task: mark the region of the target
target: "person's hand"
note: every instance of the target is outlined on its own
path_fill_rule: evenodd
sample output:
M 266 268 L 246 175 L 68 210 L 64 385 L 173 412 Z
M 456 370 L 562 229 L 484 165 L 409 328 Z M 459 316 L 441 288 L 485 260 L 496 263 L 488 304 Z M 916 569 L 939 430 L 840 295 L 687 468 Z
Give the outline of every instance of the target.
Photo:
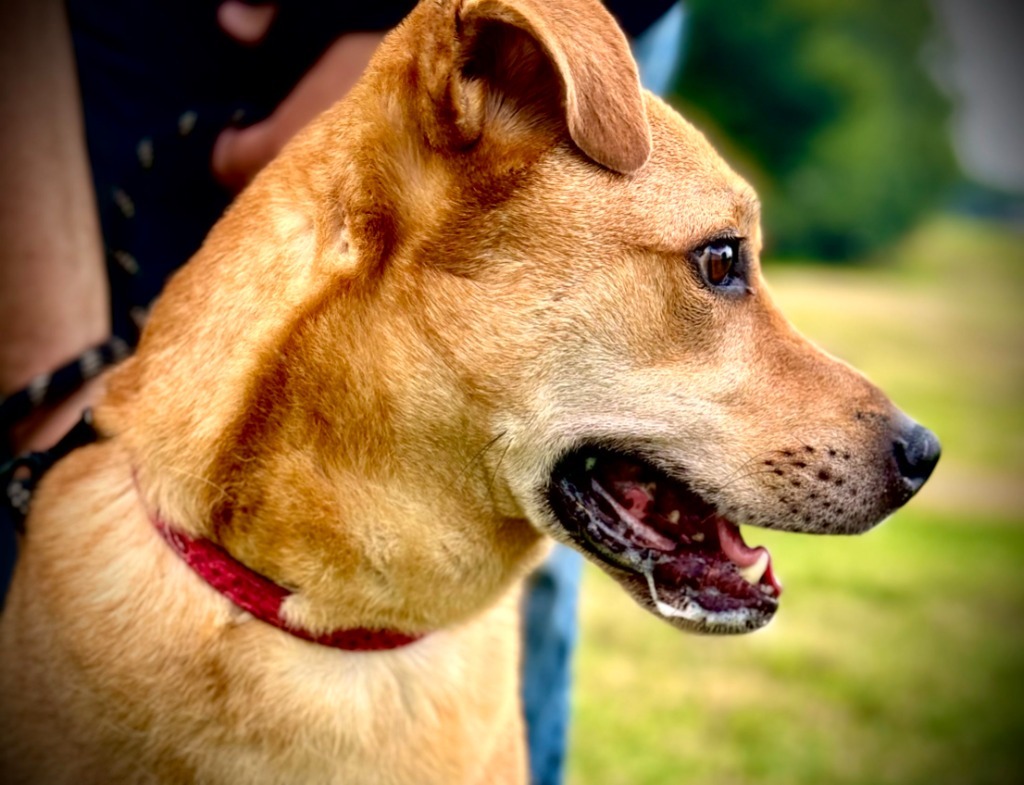
M 380 32 L 345 33 L 333 43 L 268 118 L 244 129 L 229 128 L 222 131 L 215 144 L 212 156 L 212 169 L 218 180 L 233 190 L 240 190 L 276 155 L 291 137 L 315 117 L 346 94 L 359 78 L 384 35 Z M 257 46 L 264 39 L 276 16 L 277 5 L 251 5 L 234 0 L 228 0 L 218 8 L 218 20 L 225 32 L 246 45 Z

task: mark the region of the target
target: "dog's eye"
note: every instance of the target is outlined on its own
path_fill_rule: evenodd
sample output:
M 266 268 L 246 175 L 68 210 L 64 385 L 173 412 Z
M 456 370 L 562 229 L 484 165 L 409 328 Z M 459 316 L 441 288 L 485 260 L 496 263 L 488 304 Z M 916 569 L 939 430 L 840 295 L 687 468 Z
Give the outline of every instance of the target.
M 705 246 L 698 251 L 697 260 L 707 282 L 713 286 L 724 286 L 729 284 L 733 273 L 735 261 L 738 255 L 738 240 L 730 239 L 716 241 Z

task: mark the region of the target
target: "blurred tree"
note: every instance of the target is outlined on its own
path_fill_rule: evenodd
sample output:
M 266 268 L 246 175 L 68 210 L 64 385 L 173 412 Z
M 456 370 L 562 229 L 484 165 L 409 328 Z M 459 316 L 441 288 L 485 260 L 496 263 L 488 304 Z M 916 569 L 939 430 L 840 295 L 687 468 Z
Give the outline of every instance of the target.
M 767 243 L 773 255 L 814 257 L 838 260 L 861 256 L 895 238 L 944 195 L 956 172 L 949 139 L 948 103 L 925 71 L 922 55 L 923 44 L 934 33 L 928 0 L 831 0 L 778 0 L 768 5 L 761 0 L 688 0 L 688 52 L 674 96 L 687 114 L 708 131 L 759 189 L 764 206 Z

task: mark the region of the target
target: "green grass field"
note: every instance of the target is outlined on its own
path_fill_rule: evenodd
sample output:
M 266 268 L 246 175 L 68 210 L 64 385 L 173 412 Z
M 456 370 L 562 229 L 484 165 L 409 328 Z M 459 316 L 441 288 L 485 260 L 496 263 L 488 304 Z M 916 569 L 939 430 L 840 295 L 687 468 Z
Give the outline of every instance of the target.
M 943 460 L 924 491 L 882 528 L 858 538 L 824 538 L 745 530 L 748 543 L 767 543 L 787 588 L 777 618 L 767 630 L 739 638 L 706 638 L 681 634 L 642 611 L 599 571 L 590 568 L 585 580 L 570 763 L 571 785 L 899 784 L 968 785 L 1024 783 L 1024 379 L 1024 234 L 997 226 L 943 217 L 924 226 L 885 257 L 855 268 L 767 264 L 768 283 L 785 311 L 806 334 L 866 372 L 910 414 L 936 431 L 944 444 Z

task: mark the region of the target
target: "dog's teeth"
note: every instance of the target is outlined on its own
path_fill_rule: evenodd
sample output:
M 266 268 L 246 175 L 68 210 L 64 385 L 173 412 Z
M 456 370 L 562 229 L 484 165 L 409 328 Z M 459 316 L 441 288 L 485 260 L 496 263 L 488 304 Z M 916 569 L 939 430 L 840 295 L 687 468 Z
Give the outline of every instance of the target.
M 704 541 L 705 537 L 704 532 L 695 532 L 691 537 L 691 541 L 700 543 Z
M 585 470 L 588 472 L 592 471 L 596 466 L 598 460 L 594 457 L 588 457 L 585 462 Z
M 757 560 L 749 566 L 739 570 L 740 575 L 749 583 L 753 585 L 758 585 L 767 570 L 770 559 L 769 555 L 766 551 L 762 551 Z
M 651 597 L 659 613 L 668 618 L 690 618 L 690 615 L 679 609 L 675 608 L 661 600 L 658 596 L 655 583 L 653 577 L 653 572 L 646 569 L 643 573 L 646 577 Z
M 678 524 L 680 517 L 680 510 L 672 510 L 667 516 L 669 521 L 673 524 Z

